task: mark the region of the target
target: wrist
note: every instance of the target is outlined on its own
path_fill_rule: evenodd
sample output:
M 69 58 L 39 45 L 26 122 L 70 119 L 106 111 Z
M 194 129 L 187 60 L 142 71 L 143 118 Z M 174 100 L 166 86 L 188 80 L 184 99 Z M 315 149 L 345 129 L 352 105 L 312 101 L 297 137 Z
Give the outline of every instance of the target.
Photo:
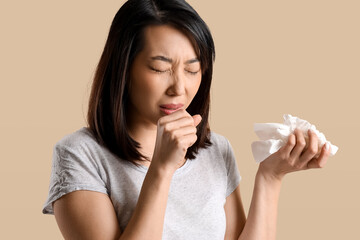
M 262 164 L 260 163 L 258 170 L 256 174 L 256 178 L 259 178 L 263 180 L 267 183 L 273 185 L 281 185 L 282 180 L 284 176 L 284 174 L 278 174 L 273 171 L 270 170 Z
M 154 161 L 154 162 L 151 163 L 149 167 L 148 174 L 150 174 L 154 177 L 159 178 L 167 178 L 171 179 L 176 170 L 164 165 Z

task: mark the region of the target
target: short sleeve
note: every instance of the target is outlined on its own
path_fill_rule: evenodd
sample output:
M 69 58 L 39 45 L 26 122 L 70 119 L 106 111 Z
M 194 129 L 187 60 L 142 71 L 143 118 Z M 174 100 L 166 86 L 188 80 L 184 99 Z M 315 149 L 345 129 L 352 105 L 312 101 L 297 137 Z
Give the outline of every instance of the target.
M 100 176 L 96 163 L 91 158 L 89 154 L 79 149 L 72 149 L 67 146 L 56 144 L 53 150 L 52 166 L 50 180 L 48 197 L 43 207 L 42 214 L 54 214 L 52 206 L 53 202 L 68 193 L 78 190 L 86 190 L 95 191 L 107 194 L 106 184 L 105 183 Z
M 227 184 L 226 197 L 228 197 L 236 188 L 239 184 L 241 180 L 241 177 L 238 168 L 234 153 L 231 145 L 229 141 L 226 139 L 226 143 L 227 148 L 226 157 L 225 162 L 226 160 L 227 176 Z

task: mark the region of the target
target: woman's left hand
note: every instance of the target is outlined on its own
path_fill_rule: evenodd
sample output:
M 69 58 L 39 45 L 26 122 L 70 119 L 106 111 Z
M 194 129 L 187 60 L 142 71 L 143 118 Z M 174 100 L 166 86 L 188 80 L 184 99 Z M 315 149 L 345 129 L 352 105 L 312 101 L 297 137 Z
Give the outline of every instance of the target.
M 308 133 L 309 139 L 308 137 L 309 142 L 307 144 L 302 132 L 300 130 L 296 129 L 293 134 L 290 135 L 286 144 L 276 152 L 260 163 L 259 171 L 267 177 L 274 178 L 280 180 L 288 173 L 297 171 L 324 167 L 328 159 L 330 151 L 330 146 L 327 142 L 320 150 L 318 144 L 318 139 L 317 135 L 313 132 L 309 130 Z

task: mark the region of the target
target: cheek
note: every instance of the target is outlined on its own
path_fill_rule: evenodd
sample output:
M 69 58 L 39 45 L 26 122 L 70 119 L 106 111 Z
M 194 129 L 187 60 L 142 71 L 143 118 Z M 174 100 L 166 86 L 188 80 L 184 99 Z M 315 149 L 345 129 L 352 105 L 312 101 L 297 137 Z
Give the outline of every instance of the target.
M 200 86 L 201 82 L 201 75 L 195 79 L 192 79 L 192 80 L 190 84 L 190 89 L 191 97 L 193 98 L 196 94 Z
M 148 103 L 155 100 L 160 97 L 159 96 L 161 92 L 161 90 L 160 81 L 150 74 L 148 74 L 139 71 L 139 73 L 135 75 L 133 79 L 132 80 L 132 85 L 131 89 L 132 89 L 131 93 L 133 101 L 136 102 L 141 101 L 145 101 Z

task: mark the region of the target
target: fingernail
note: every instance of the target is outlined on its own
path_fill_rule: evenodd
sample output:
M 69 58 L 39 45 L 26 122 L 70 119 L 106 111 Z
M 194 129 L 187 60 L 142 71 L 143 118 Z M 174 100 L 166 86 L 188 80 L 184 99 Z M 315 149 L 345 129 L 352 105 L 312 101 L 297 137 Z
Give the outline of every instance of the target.
M 325 144 L 325 148 L 328 152 L 329 148 L 329 143 L 327 141 Z

